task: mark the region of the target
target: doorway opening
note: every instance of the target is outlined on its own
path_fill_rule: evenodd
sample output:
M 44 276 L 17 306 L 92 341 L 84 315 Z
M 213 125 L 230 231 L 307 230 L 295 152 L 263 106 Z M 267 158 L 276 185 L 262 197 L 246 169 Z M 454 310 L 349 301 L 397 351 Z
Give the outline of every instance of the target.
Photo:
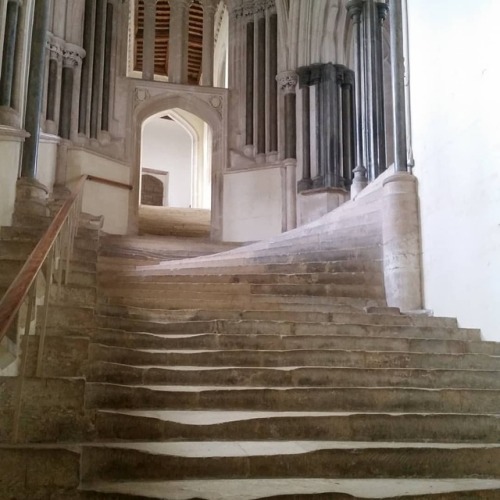
M 150 234 L 180 236 L 210 236 L 211 221 L 212 134 L 209 125 L 198 117 L 182 109 L 175 108 L 155 115 L 145 120 L 141 130 L 140 184 L 139 233 Z

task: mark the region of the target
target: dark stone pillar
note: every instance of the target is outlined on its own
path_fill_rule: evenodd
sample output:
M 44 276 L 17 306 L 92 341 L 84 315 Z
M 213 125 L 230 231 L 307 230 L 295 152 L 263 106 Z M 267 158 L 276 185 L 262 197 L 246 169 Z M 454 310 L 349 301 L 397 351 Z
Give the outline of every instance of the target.
M 310 85 L 314 87 L 315 91 L 315 100 L 316 122 L 315 126 L 316 154 L 317 163 L 316 168 L 316 175 L 312 180 L 312 188 L 320 188 L 324 186 L 324 174 L 322 154 L 322 141 L 323 119 L 323 111 L 321 94 L 320 90 L 320 86 L 322 78 L 322 72 L 323 64 L 317 63 L 310 66 Z
M 83 39 L 83 47 L 86 52 L 86 56 L 83 60 L 82 65 L 79 108 L 79 114 L 78 131 L 80 134 L 87 135 L 87 114 L 89 95 L 91 83 L 90 77 L 91 75 L 91 60 L 92 32 L 94 21 L 94 0 L 86 0 L 85 5 L 84 30 Z
M 284 125 L 285 131 L 285 159 L 296 159 L 296 88 L 298 81 L 298 75 L 293 71 L 286 71 L 276 76 L 280 87 L 284 94 L 285 121 Z
M 254 33 L 254 22 L 248 22 L 246 28 L 246 145 L 253 145 L 254 113 Z
M 57 93 L 58 69 L 58 62 L 55 54 L 55 57 L 50 56 L 49 62 L 49 66 L 47 86 L 47 100 L 46 119 L 54 122 L 55 118 L 56 101 Z
M 2 64 L 2 70 L 0 84 L 0 106 L 12 107 L 12 91 L 14 78 L 16 45 L 18 17 L 19 11 L 19 6 L 17 1 L 9 1 L 7 5 L 3 53 Z
M 355 195 L 367 185 L 367 172 L 364 161 L 366 156 L 364 152 L 363 118 L 364 114 L 363 83 L 363 37 L 361 21 L 362 7 L 362 0 L 352 0 L 347 5 L 348 11 L 353 23 L 355 54 L 355 73 L 357 76 L 357 82 L 355 86 L 355 134 L 356 138 L 355 157 L 355 165 L 353 183 L 351 190 L 351 195 Z
M 35 178 L 37 170 L 37 164 L 40 128 L 40 118 L 42 105 L 45 69 L 46 49 L 46 45 L 50 5 L 50 0 L 36 0 L 35 5 L 34 18 L 31 41 L 31 49 L 26 107 L 25 120 L 25 130 L 31 135 L 25 140 L 23 151 L 22 168 L 21 173 L 22 177 Z
M 355 111 L 354 104 L 354 73 L 349 70 L 344 70 L 341 87 L 342 89 L 342 170 L 341 174 L 344 180 L 344 184 L 350 184 L 353 176 L 353 172 L 355 168 L 355 124 L 354 115 Z
M 64 63 L 62 74 L 61 101 L 59 124 L 59 137 L 66 139 L 70 139 L 71 129 L 72 102 L 73 98 L 74 69 L 72 60 Z
M 310 115 L 310 88 L 307 84 L 302 87 L 302 147 L 303 151 L 302 162 L 302 179 L 298 182 L 298 188 L 299 192 L 305 190 L 311 189 L 312 185 L 311 172 L 311 152 L 310 148 L 311 140 Z
M 256 152 L 258 154 L 263 154 L 266 150 L 266 21 L 265 17 L 260 17 L 257 22 L 257 87 L 256 91 L 257 123 Z
M 112 36 L 113 38 L 113 4 L 107 3 L 106 24 L 104 58 L 103 90 L 102 101 L 102 115 L 101 130 L 109 131 L 110 105 L 111 74 Z
M 90 138 L 97 138 L 101 123 L 101 108 L 102 100 L 98 97 L 102 96 L 103 68 L 105 33 L 105 0 L 97 0 L 96 9 L 96 19 L 94 45 L 94 57 L 93 64 L 92 87 L 91 106 L 90 129 Z
M 395 169 L 402 172 L 408 170 L 407 161 L 407 134 L 406 125 L 404 75 L 405 71 L 404 64 L 403 25 L 403 17 L 401 0 L 392 0 L 391 5 L 390 19 L 391 27 L 391 59 L 392 65 L 391 69 L 393 102 L 394 132 L 394 149 Z
M 269 152 L 277 152 L 278 148 L 278 131 L 277 122 L 278 118 L 277 105 L 277 84 L 276 80 L 277 72 L 278 44 L 277 14 L 272 14 L 269 19 L 269 104 Z

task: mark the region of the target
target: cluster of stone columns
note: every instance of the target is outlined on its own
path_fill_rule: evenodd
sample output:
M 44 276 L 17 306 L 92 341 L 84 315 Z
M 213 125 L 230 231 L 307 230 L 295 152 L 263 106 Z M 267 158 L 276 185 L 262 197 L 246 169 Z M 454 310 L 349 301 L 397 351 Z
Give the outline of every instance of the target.
M 169 0 L 170 21 L 168 47 L 168 82 L 174 83 L 188 84 L 188 54 L 189 32 L 189 8 L 194 0 Z M 213 86 L 215 33 L 215 17 L 217 5 L 216 0 L 201 0 L 200 4 L 203 8 L 202 74 L 201 85 L 208 86 Z M 156 12 L 158 0 L 144 0 L 144 23 L 142 79 L 147 80 L 154 80 L 155 72 Z
M 356 170 L 356 182 L 364 183 L 368 180 L 373 180 L 386 169 L 386 139 L 384 87 L 382 33 L 384 22 L 387 17 L 389 8 L 387 3 L 375 0 L 350 0 L 346 6 L 353 23 L 355 54 L 355 71 L 359 84 L 356 91 L 357 127 Z
M 109 136 L 111 106 L 110 105 L 111 94 L 112 46 L 114 34 L 114 7 L 113 2 L 104 0 L 86 0 L 85 7 L 83 45 L 86 55 L 81 68 L 81 80 L 78 113 L 78 133 L 80 137 L 103 141 Z
M 243 110 L 245 117 L 245 153 L 261 162 L 276 160 L 278 149 L 278 69 L 278 25 L 274 2 L 262 2 L 253 6 L 249 6 L 241 12 L 236 21 L 243 25 L 245 36 L 244 58 L 245 80 L 245 105 Z M 294 97 L 289 97 L 286 101 L 290 102 Z
M 355 137 L 354 116 L 355 112 L 354 101 L 354 72 L 343 65 L 328 63 L 302 67 L 297 70 L 302 97 L 303 176 L 298 185 L 299 191 L 324 188 L 347 188 L 352 175 L 354 160 Z M 312 145 L 316 152 L 315 173 L 311 169 Z M 311 109 L 316 121 L 311 128 Z

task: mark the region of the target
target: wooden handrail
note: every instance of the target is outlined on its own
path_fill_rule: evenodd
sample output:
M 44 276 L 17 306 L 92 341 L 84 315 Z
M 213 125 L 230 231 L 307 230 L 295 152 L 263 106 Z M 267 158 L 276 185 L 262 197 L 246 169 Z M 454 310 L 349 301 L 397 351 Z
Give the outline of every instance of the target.
M 48 256 L 53 246 L 55 241 L 68 217 L 70 211 L 83 188 L 88 176 L 84 175 L 78 181 L 75 188 L 70 196 L 57 213 L 47 230 L 33 250 L 19 273 L 10 286 L 0 302 L 0 341 L 6 335 L 28 294 L 31 287 L 34 283 L 37 276 Z
M 128 184 L 96 176 L 91 175 L 87 175 L 87 180 L 92 181 L 104 184 L 129 190 L 133 190 L 133 186 Z

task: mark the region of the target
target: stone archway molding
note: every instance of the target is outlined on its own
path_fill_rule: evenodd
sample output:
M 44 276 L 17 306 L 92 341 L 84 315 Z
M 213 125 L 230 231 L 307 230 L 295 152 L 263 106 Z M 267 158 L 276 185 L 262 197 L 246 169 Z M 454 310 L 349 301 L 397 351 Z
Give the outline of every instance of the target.
M 138 233 L 138 214 L 140 199 L 140 166 L 142 127 L 144 121 L 151 117 L 176 108 L 187 111 L 207 123 L 212 133 L 212 166 L 211 237 L 214 241 L 222 239 L 223 195 L 223 175 L 227 167 L 227 89 L 196 87 L 156 82 L 150 82 L 138 81 L 132 89 L 134 104 L 130 123 L 133 130 L 133 142 L 132 146 L 133 170 L 131 177 L 133 188 L 129 209 L 129 232 Z

